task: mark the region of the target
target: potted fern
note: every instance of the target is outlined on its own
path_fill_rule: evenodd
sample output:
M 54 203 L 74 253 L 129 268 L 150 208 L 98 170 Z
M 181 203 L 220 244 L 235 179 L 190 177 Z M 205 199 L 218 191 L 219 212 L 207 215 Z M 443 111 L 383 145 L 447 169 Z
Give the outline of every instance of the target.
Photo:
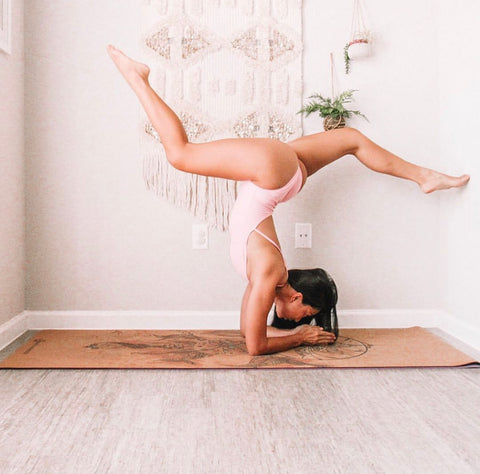
M 356 90 L 346 90 L 337 96 L 332 98 L 325 98 L 320 94 L 316 93 L 307 98 L 311 100 L 297 113 L 304 113 L 306 117 L 317 111 L 324 120 L 323 124 L 326 131 L 332 129 L 345 127 L 346 123 L 346 119 L 350 118 L 354 115 L 360 116 L 368 121 L 367 117 L 357 110 L 350 110 L 345 107 L 345 104 L 351 103 L 353 99 L 353 94 Z

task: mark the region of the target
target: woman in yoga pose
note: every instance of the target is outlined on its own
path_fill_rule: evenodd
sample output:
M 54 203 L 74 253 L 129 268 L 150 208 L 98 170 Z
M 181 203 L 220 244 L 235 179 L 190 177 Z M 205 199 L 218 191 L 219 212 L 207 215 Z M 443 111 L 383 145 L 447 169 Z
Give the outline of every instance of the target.
M 106 48 L 115 64 L 137 96 L 164 146 L 168 160 L 176 169 L 196 174 L 229 179 L 243 182 L 231 216 L 231 256 L 235 269 L 249 281 L 241 305 L 241 333 L 245 337 L 248 354 L 255 355 L 273 353 L 301 345 L 329 344 L 335 340 L 335 335 L 317 326 L 302 325 L 288 331 L 267 326 L 268 313 L 275 303 L 278 318 L 295 322 L 316 315 L 320 310 L 314 301 L 306 301 L 300 288 L 294 288 L 282 256 L 272 217 L 275 206 L 292 198 L 301 190 L 307 178 L 323 167 L 350 153 L 371 170 L 414 181 L 426 193 L 465 185 L 469 179 L 468 175 L 453 177 L 407 162 L 377 145 L 357 130 L 350 128 L 338 129 L 302 137 L 288 143 L 266 138 L 224 139 L 206 143 L 190 143 L 179 118 L 154 91 L 148 81 L 149 67 L 133 60 L 111 45 Z

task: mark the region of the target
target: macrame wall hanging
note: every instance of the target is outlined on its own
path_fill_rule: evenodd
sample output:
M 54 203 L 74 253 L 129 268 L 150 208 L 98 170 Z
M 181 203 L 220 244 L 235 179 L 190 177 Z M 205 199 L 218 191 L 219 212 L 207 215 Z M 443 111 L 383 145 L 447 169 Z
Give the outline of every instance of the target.
M 151 85 L 180 117 L 191 142 L 202 142 L 225 138 L 269 137 L 286 141 L 302 136 L 301 119 L 297 114 L 302 102 L 302 0 L 143 0 L 142 58 L 151 68 Z M 226 180 L 189 174 L 175 170 L 167 161 L 158 136 L 146 117 L 142 125 L 142 151 L 144 158 L 144 177 L 148 188 L 167 200 L 187 209 L 211 226 L 224 230 L 228 228 L 229 214 L 236 197 L 236 183 Z

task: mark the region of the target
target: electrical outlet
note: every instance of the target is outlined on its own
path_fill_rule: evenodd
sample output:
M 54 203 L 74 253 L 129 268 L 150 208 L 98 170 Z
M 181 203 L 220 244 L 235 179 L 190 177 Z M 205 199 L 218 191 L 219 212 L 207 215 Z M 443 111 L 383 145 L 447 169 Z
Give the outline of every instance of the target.
M 208 224 L 192 224 L 192 249 L 198 249 L 202 250 L 204 249 L 208 249 L 208 236 L 209 238 L 208 229 Z
M 312 223 L 295 223 L 295 248 L 312 248 Z

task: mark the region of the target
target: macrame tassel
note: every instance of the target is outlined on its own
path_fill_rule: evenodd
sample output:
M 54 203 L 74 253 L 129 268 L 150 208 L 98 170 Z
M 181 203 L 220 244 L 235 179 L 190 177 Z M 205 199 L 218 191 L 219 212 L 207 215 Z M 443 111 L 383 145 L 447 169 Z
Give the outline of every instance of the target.
M 176 170 L 169 163 L 162 148 L 159 144 L 156 151 L 151 149 L 145 156 L 143 174 L 147 189 L 152 191 L 158 196 L 165 199 L 175 205 L 188 210 L 198 218 L 208 223 L 210 227 L 224 231 L 228 230 L 230 212 L 234 204 L 237 193 L 236 182 L 228 180 L 196 175 Z

